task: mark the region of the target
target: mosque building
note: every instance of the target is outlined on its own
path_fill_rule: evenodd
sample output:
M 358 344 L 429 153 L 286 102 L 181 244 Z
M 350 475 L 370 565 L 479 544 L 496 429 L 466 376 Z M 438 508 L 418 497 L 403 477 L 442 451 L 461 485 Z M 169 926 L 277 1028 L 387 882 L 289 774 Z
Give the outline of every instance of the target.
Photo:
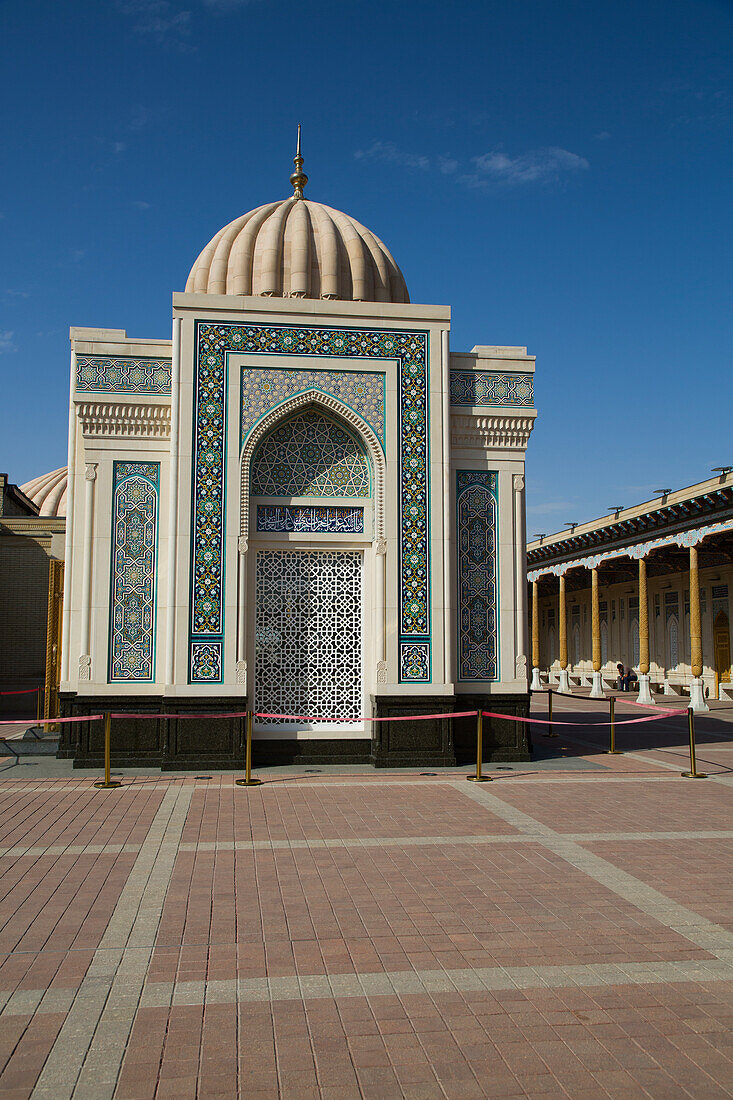
M 299 143 L 290 198 L 261 205 L 220 229 L 195 260 L 183 293 L 174 293 L 171 339 L 129 338 L 124 330 L 72 328 L 68 468 L 46 476 L 43 491 L 64 502 L 67 519 L 59 684 L 62 712 L 69 717 L 114 712 L 112 757 L 120 764 L 159 764 L 164 768 L 241 766 L 243 721 L 217 714 L 255 710 L 255 761 L 370 762 L 375 765 L 450 765 L 474 752 L 476 719 L 439 716 L 483 707 L 499 714 L 528 715 L 528 649 L 524 496 L 524 453 L 534 422 L 534 358 L 522 347 L 475 346 L 468 354 L 449 350 L 450 307 L 411 303 L 403 273 L 380 238 L 348 215 L 303 196 L 307 182 Z M 82 766 L 101 756 L 101 722 L 83 721 L 62 727 L 60 752 Z M 486 759 L 529 758 L 523 724 L 486 719 Z

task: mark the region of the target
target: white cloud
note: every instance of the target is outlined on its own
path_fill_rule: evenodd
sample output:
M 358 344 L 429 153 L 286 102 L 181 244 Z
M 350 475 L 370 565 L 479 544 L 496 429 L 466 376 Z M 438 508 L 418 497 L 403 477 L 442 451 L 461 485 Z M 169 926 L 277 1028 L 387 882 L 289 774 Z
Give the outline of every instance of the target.
M 554 146 L 534 150 L 512 157 L 500 150 L 489 152 L 473 159 L 476 174 L 466 181 L 475 186 L 481 186 L 491 183 L 509 186 L 521 186 L 535 183 L 544 184 L 557 182 L 564 176 L 586 170 L 590 167 L 589 162 L 581 156 L 559 147 Z
M 195 0 L 188 0 L 190 7 L 183 7 L 180 0 L 117 0 L 118 8 L 132 19 L 132 30 L 162 45 L 185 53 L 194 51 L 196 47 L 192 41 L 192 26 L 194 13 L 190 8 Z M 210 12 L 223 14 L 242 10 L 255 0 L 198 0 L 199 5 Z
M 134 208 L 143 211 L 147 210 L 151 208 L 151 203 L 144 200 L 135 200 L 132 204 Z
M 453 175 L 459 167 L 459 163 L 456 159 L 443 155 L 433 157 L 423 154 L 412 153 L 401 149 L 393 142 L 374 141 L 368 148 L 354 152 L 355 159 L 372 160 L 377 159 L 393 163 L 403 167 L 425 170 L 435 167 L 442 175 Z
M 376 141 L 366 149 L 356 151 L 354 155 L 356 159 L 364 159 L 369 160 L 376 159 L 383 160 L 406 167 L 412 168 L 427 169 L 431 163 L 430 158 L 422 154 L 411 153 L 400 149 L 395 143 Z
M 176 7 L 170 0 L 117 0 L 120 10 L 133 18 L 132 28 L 135 32 L 150 37 L 161 44 L 184 50 L 193 49 L 189 41 L 191 33 L 191 11 Z
M 125 142 L 119 141 L 114 141 L 111 146 L 113 153 L 119 155 L 126 151 L 127 146 Z
M 243 8 L 250 4 L 253 0 L 202 0 L 204 7 L 221 12 L 231 11 Z
M 604 130 L 595 134 L 594 136 L 596 141 L 606 141 L 610 139 L 611 135 L 609 132 Z
M 18 298 L 25 299 L 30 297 L 30 293 L 22 290 L 9 288 L 5 292 L 6 295 L 13 298 Z
M 519 186 L 527 184 L 550 184 L 558 182 L 561 177 L 589 169 L 589 163 L 584 157 L 559 147 L 547 147 L 511 157 L 499 149 L 471 159 L 471 167 L 462 167 L 460 161 L 450 156 L 418 154 L 400 148 L 396 143 L 376 140 L 367 148 L 355 150 L 354 157 L 359 160 L 382 160 L 408 169 L 431 170 L 453 177 L 460 183 L 471 188 L 483 188 L 491 186 Z
M 9 330 L 4 331 L 0 330 L 0 353 L 13 352 L 17 350 L 16 346 L 13 340 L 14 332 Z

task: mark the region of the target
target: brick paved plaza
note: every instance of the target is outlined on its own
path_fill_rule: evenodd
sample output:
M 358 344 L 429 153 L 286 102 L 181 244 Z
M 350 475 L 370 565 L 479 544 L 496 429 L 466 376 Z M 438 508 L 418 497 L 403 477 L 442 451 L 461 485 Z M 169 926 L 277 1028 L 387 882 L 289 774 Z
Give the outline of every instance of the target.
M 618 729 L 618 746 L 638 750 L 613 757 L 598 753 L 607 731 L 572 730 L 551 741 L 534 732 L 541 756 L 536 762 L 488 770 L 497 781 L 481 786 L 464 781 L 469 768 L 430 774 L 314 769 L 264 772 L 261 788 L 236 788 L 231 774 L 201 777 L 128 772 L 121 790 L 94 790 L 96 773 L 73 771 L 66 761 L 8 756 L 0 765 L 0 1005 L 0 1100 L 28 1097 L 130 1100 L 208 1098 L 454 1098 L 532 1096 L 609 1097 L 724 1097 L 733 1091 L 733 720 L 723 711 L 698 719 L 698 767 L 711 775 L 706 782 L 685 781 L 685 718 Z M 606 718 L 604 706 L 575 700 L 554 712 L 580 721 Z

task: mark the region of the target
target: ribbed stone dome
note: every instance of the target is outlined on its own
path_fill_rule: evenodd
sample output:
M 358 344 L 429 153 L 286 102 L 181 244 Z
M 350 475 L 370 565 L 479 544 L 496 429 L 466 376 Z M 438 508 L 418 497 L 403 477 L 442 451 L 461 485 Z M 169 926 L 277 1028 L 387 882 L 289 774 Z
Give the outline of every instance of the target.
M 388 249 L 372 232 L 344 213 L 296 195 L 292 198 L 263 205 L 236 219 L 219 231 L 201 253 L 192 268 L 186 286 L 186 292 L 292 298 L 326 299 L 376 302 L 409 303 L 409 296 L 403 276 Z
M 31 480 L 20 487 L 22 492 L 37 505 L 41 516 L 66 516 L 68 471 L 66 466 Z

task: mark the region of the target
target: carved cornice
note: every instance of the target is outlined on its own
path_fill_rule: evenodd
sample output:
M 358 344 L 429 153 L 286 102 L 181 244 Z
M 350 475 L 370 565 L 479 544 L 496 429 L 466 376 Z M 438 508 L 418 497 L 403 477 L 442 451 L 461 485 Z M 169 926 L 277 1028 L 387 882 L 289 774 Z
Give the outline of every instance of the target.
M 85 402 L 77 404 L 77 412 L 83 433 L 86 437 L 139 438 L 153 438 L 168 439 L 170 435 L 170 405 L 125 402 L 117 403 Z
M 451 443 L 454 448 L 500 448 L 525 449 L 535 421 L 535 416 L 519 415 L 459 415 L 451 414 Z

